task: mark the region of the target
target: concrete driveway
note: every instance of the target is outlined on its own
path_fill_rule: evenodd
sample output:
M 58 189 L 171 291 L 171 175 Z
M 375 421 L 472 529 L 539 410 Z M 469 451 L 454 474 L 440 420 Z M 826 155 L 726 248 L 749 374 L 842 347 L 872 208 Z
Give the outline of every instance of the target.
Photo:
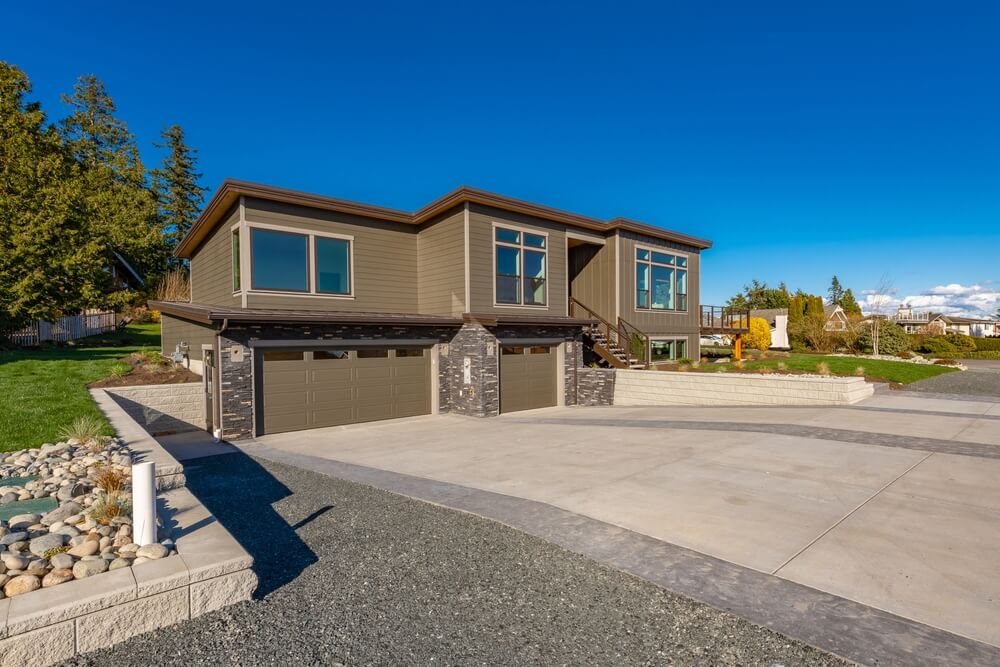
M 273 450 L 345 462 L 543 502 L 980 641 L 1000 645 L 1000 401 L 949 400 L 893 393 L 880 394 L 854 407 L 714 408 L 557 408 L 510 414 L 486 421 L 445 415 L 266 436 L 242 446 L 250 455 Z

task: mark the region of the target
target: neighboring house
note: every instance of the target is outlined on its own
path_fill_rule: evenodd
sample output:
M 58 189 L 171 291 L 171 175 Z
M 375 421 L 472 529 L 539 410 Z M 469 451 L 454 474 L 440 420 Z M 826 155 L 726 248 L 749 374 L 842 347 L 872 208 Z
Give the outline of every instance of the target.
M 749 311 L 751 318 L 757 317 L 766 320 L 771 330 L 771 340 L 770 349 L 783 350 L 790 349 L 790 345 L 787 328 L 788 322 L 788 308 L 775 308 L 773 309 L 758 309 Z
M 941 334 L 945 333 L 947 324 L 944 316 L 938 313 L 928 312 L 915 312 L 910 306 L 899 306 L 896 313 L 889 315 L 887 319 L 899 325 L 909 334 L 922 333 Z
M 412 213 L 238 181 L 225 181 L 174 253 L 190 260 L 191 301 L 187 303 L 152 302 L 161 313 L 163 353 L 184 352 L 205 378 L 207 426 L 222 438 L 237 439 L 270 433 L 441 412 L 483 416 L 538 407 L 600 402 L 607 385 L 604 372 L 584 365 L 585 355 L 616 367 L 634 366 L 634 355 L 656 361 L 697 355 L 700 329 L 699 296 L 700 252 L 712 245 L 706 240 L 620 218 L 603 221 L 464 187 L 456 190 Z
M 945 329 L 947 333 L 957 333 L 975 337 L 995 337 L 1000 336 L 1000 322 L 990 319 L 970 318 L 955 316 L 941 316 L 945 324 Z
M 839 305 L 834 304 L 824 305 L 824 312 L 826 319 L 824 330 L 832 332 L 847 332 L 851 327 L 851 323 L 844 309 Z
M 114 258 L 108 270 L 111 274 L 112 280 L 112 286 L 115 291 L 129 289 L 135 289 L 144 285 L 144 280 L 139 274 L 118 251 L 113 251 Z

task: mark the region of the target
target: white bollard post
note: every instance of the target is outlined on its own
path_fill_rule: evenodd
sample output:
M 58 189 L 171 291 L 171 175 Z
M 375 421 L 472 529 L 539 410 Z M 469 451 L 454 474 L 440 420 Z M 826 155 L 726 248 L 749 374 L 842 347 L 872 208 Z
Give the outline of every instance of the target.
M 154 462 L 144 462 L 132 465 L 132 489 L 133 541 L 140 546 L 152 544 L 157 542 L 156 508 L 155 467 Z

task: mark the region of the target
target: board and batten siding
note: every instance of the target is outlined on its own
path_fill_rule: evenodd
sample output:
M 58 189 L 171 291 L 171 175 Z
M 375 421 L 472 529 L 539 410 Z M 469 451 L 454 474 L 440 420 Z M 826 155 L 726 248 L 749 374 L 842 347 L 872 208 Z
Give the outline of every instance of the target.
M 585 244 L 569 248 L 569 275 L 573 276 L 570 287 L 570 295 L 605 319 L 611 322 L 615 322 L 615 255 L 617 248 L 617 238 L 612 236 L 605 239 L 605 245 Z M 583 311 L 572 314 L 582 317 L 588 317 Z
M 167 315 L 161 313 L 161 334 L 162 354 L 168 357 L 173 354 L 178 343 L 183 342 L 188 343 L 188 355 L 191 360 L 202 361 L 203 357 L 202 345 L 214 345 L 216 336 L 216 329 L 210 326 Z
M 245 198 L 244 217 L 247 224 L 260 223 L 281 227 L 293 232 L 325 232 L 353 236 L 353 297 L 336 297 L 287 293 L 264 293 L 249 291 L 247 299 L 247 308 L 278 309 L 285 308 L 311 310 L 390 313 L 419 313 L 418 286 L 417 229 L 407 225 L 253 198 Z M 250 276 L 245 276 L 244 287 L 250 288 Z
M 238 293 L 234 295 L 232 269 L 232 246 L 231 227 L 239 221 L 239 208 L 237 205 L 226 217 L 193 254 L 190 260 L 190 275 L 192 302 L 204 304 L 237 307 L 241 306 L 241 299 Z
M 621 282 L 620 305 L 620 316 L 647 334 L 698 334 L 700 330 L 700 254 L 697 248 L 677 243 L 628 232 L 621 232 L 616 236 L 619 240 L 619 255 Z M 637 245 L 655 248 L 663 248 L 665 252 L 675 251 L 685 254 L 688 258 L 688 302 L 687 312 L 644 310 L 638 310 L 634 307 L 636 302 L 635 285 L 636 278 L 635 263 L 635 249 Z
M 470 291 L 470 312 L 478 314 L 507 314 L 518 313 L 538 315 L 567 316 L 567 255 L 565 226 L 528 216 L 479 205 L 470 205 L 469 243 Z M 548 234 L 546 267 L 547 297 L 545 307 L 494 304 L 494 224 L 525 229 L 531 231 Z
M 465 254 L 464 209 L 459 209 L 425 225 L 420 229 L 417 240 L 418 262 L 418 294 L 419 314 L 462 316 L 465 311 Z

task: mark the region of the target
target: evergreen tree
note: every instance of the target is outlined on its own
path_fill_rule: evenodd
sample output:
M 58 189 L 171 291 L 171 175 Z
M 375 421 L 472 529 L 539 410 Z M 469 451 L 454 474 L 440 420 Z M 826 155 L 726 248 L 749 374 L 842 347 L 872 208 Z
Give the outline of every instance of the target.
M 146 173 L 134 138 L 123 121 L 115 117 L 116 107 L 101 81 L 92 75 L 79 78 L 72 95 L 62 97 L 70 107 L 70 113 L 59 125 L 67 149 L 80 165 L 86 193 L 85 210 L 93 237 L 103 248 L 105 268 L 114 262 L 114 251 L 122 254 L 147 282 L 154 282 L 165 270 L 166 248 L 156 221 L 156 204 L 154 195 L 146 184 Z M 103 300 L 107 305 L 123 305 L 136 297 L 134 293 L 120 292 Z
M 202 174 L 196 172 L 197 151 L 186 145 L 183 130 L 179 125 L 173 125 L 161 133 L 164 143 L 155 145 L 159 148 L 165 148 L 169 151 L 164 160 L 161 168 L 152 170 L 153 187 L 158 200 L 160 225 L 168 247 L 171 252 L 186 234 L 197 218 L 204 199 L 205 190 L 199 183 Z M 171 264 L 180 264 L 180 260 L 171 260 Z
M 862 313 L 861 308 L 856 299 L 851 288 L 846 289 L 840 302 L 841 306 L 845 312 L 850 315 L 861 315 Z
M 79 167 L 65 149 L 58 133 L 48 124 L 39 104 L 25 100 L 31 89 L 29 78 L 18 68 L 0 60 L 0 334 L 6 335 L 34 319 L 53 319 L 61 315 L 75 313 L 100 297 L 105 276 L 101 245 L 91 233 L 85 213 L 85 187 Z
M 831 282 L 828 292 L 829 298 L 829 304 L 834 305 L 842 305 L 842 301 L 844 297 L 844 291 L 838 278 L 835 274 Z

